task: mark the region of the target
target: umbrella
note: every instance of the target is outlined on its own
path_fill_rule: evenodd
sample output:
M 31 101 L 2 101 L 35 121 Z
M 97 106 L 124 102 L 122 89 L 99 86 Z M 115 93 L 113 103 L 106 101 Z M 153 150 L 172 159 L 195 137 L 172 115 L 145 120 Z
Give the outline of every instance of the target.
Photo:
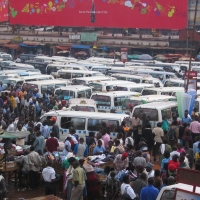
M 151 56 L 148 54 L 141 54 L 143 55 L 139 56 L 139 59 L 142 60 L 152 60 L 152 56 Z
M 17 138 L 20 138 L 18 139 L 23 138 L 24 138 L 28 136 L 29 134 L 30 136 L 30 132 L 28 131 L 20 131 L 16 132 L 9 132 L 7 133 L 11 134 Z
M 0 138 L 11 139 L 17 138 L 17 136 L 13 135 L 12 134 L 8 132 L 4 132 L 1 136 L 0 134 Z

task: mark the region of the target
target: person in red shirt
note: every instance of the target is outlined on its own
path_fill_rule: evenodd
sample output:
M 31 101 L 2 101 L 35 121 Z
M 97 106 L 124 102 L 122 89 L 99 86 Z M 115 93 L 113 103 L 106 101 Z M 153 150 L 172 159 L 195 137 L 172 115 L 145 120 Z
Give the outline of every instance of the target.
M 51 152 L 57 151 L 57 149 L 59 145 L 58 140 L 53 136 L 55 136 L 54 132 L 51 132 L 50 135 L 51 137 L 46 140 L 46 147 L 47 151 L 53 153 Z
M 177 170 L 179 168 L 180 162 L 178 161 L 178 157 L 179 158 L 177 154 L 175 154 L 172 156 L 172 160 L 169 161 L 169 166 L 171 164 L 175 166 Z

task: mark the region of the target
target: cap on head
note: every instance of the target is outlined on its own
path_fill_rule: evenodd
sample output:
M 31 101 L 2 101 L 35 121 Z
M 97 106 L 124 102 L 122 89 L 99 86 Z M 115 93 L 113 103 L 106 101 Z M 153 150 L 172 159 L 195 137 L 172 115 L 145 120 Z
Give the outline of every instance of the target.
M 126 152 L 125 151 L 122 155 L 122 157 L 127 158 L 128 157 L 128 153 Z
M 50 121 L 56 122 L 57 118 L 55 117 L 51 117 Z
M 151 170 L 154 166 L 152 163 L 148 162 L 146 166 L 147 167 L 151 168 Z

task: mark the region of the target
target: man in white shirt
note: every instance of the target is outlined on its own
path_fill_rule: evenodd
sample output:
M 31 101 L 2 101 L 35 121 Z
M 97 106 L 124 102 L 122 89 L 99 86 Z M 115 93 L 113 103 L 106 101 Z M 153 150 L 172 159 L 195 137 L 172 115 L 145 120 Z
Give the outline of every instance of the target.
M 54 194 L 52 195 L 56 196 L 56 185 L 54 184 L 56 180 L 57 180 L 55 175 L 55 171 L 52 167 L 52 161 L 50 160 L 48 160 L 47 165 L 47 167 L 43 169 L 42 174 L 42 176 L 45 182 L 45 195 L 49 195 Z
M 125 146 L 128 144 L 132 145 L 133 147 L 134 145 L 134 141 L 132 137 L 131 138 L 132 132 L 127 132 L 125 142 Z
M 123 185 L 122 183 L 121 188 L 122 200 L 124 195 L 125 198 L 125 196 L 129 196 L 131 200 L 132 199 L 135 199 L 137 196 L 132 188 L 129 183 L 129 177 L 128 175 L 124 175 L 123 180 Z
M 173 155 L 176 155 L 174 154 L 178 155 L 179 158 L 180 154 L 177 150 L 177 146 L 173 146 L 173 149 L 171 150 L 173 150 L 170 154 L 170 160 L 172 160 Z
M 152 163 L 148 162 L 146 166 L 146 170 L 148 173 L 148 178 L 153 177 L 154 177 L 154 175 L 155 171 L 153 169 L 154 165 Z
M 7 130 L 7 131 L 12 132 L 16 131 L 15 130 L 15 127 L 13 121 L 13 119 L 9 119 L 9 124 Z

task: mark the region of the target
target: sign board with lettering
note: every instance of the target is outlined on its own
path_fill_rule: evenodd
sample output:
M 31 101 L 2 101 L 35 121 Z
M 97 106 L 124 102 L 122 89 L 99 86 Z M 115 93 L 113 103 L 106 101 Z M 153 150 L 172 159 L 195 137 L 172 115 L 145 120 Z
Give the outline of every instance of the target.
M 195 71 L 190 71 L 190 74 L 187 70 L 184 75 L 184 86 L 186 89 L 188 77 L 188 73 L 189 75 L 188 89 L 192 89 L 197 90 L 197 74 L 199 74 Z
M 23 37 L 18 36 L 14 36 L 16 37 L 13 37 L 13 42 L 15 42 L 19 43 L 23 42 Z
M 10 24 L 13 25 L 19 24 L 20 25 L 33 25 L 74 27 L 93 27 L 128 28 L 172 29 L 184 29 L 187 27 L 188 11 L 188 0 L 174 1 L 176 0 L 147 0 L 143 1 L 135 0 L 53 0 L 38 0 L 40 1 L 32 0 L 10 0 Z
M 81 33 L 81 41 L 84 42 L 92 42 L 97 41 L 97 34 L 95 33 Z
M 195 193 L 183 190 L 177 188 L 175 192 L 175 195 L 174 200 L 199 200 L 200 198 L 200 194 Z
M 81 36 L 82 35 L 74 34 L 70 34 L 69 37 L 70 40 L 80 40 Z

